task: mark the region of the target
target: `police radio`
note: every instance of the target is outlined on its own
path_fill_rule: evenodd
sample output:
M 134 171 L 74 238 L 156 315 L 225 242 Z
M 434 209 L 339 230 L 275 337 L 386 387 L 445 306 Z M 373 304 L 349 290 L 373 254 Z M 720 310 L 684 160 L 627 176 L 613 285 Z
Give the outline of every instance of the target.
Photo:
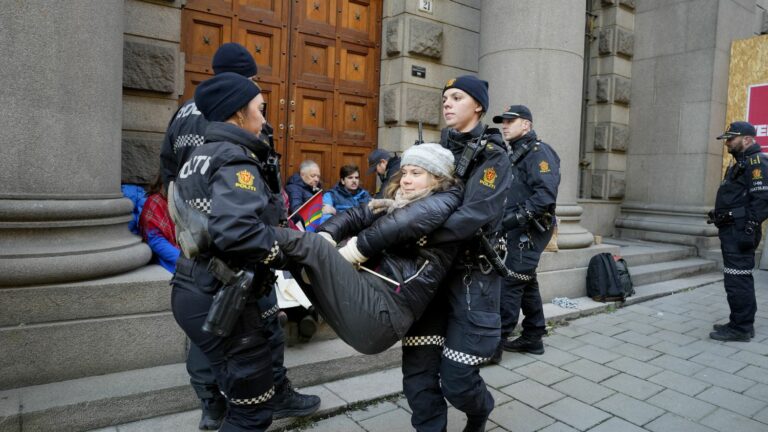
M 281 154 L 271 151 L 265 163 L 263 164 L 264 176 L 266 184 L 273 193 L 277 194 L 281 192 L 282 184 L 280 169 L 280 162 Z
M 465 176 L 468 172 L 471 165 L 483 149 L 482 140 L 489 126 L 485 125 L 480 135 L 467 143 L 456 165 L 455 172 L 457 177 L 461 178 L 465 178 Z

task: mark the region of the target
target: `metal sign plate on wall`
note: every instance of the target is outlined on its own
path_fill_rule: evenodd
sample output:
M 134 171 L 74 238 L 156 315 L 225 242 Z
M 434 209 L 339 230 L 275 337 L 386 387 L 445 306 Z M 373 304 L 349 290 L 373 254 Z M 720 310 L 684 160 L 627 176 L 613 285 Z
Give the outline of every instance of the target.
M 435 0 L 418 0 L 418 9 L 423 12 L 432 13 L 433 13 L 434 1 Z

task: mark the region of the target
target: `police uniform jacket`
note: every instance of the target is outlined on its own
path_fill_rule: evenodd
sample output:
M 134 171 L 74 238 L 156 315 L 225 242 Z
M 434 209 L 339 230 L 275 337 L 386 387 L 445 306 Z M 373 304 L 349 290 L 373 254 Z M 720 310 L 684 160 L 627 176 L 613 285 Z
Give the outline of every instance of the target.
M 530 149 L 510 170 L 510 186 L 508 190 L 506 208 L 506 213 L 524 211 L 537 217 L 547 213 L 554 215 L 560 178 L 560 158 L 552 148 L 547 144 L 538 140 L 535 131 L 532 130 L 515 141 L 510 143 L 510 155 L 514 154 L 517 149 L 524 145 L 528 145 Z
M 442 226 L 431 235 L 429 241 L 440 244 L 455 242 L 464 242 L 463 247 L 469 253 L 464 255 L 475 256 L 480 244 L 474 237 L 480 227 L 488 235 L 500 232 L 509 179 L 510 164 L 507 155 L 506 146 L 498 129 L 488 129 L 483 139 L 484 147 L 464 178 L 465 188 L 462 205 L 454 212 Z M 441 136 L 441 145 L 451 151 L 457 163 L 464 149 L 470 141 L 480 136 L 484 127 L 481 122 L 469 132 L 463 133 L 450 129 L 443 129 Z
M 161 148 L 160 156 L 161 160 L 161 175 L 163 183 L 166 188 L 170 182 L 175 180 L 179 169 L 186 162 L 193 151 L 204 143 L 204 137 L 208 122 L 197 108 L 193 99 L 189 100 L 182 105 L 173 116 L 167 128 Z
M 160 153 L 161 165 L 160 170 L 163 184 L 166 189 L 171 181 L 175 180 L 179 170 L 195 149 L 205 143 L 205 134 L 209 123 L 197 108 L 193 99 L 189 100 L 179 108 L 170 121 L 165 134 Z M 273 149 L 273 128 L 265 121 L 262 131 L 262 139 L 266 140 Z
M 742 153 L 736 155 L 736 163 L 729 167 L 717 192 L 715 207 L 716 213 L 730 211 L 739 226 L 748 221 L 762 223 L 768 216 L 768 156 L 761 152 L 760 144 L 754 144 Z
M 374 214 L 366 204 L 352 208 L 328 220 L 319 230 L 329 233 L 337 242 L 357 234 L 357 247 L 362 254 L 370 259 L 365 265 L 401 283 L 401 287 L 391 289 L 386 295 L 390 301 L 389 308 L 393 324 L 411 322 L 419 318 L 433 298 L 457 251 L 457 246 L 432 247 L 420 245 L 423 237 L 442 225 L 461 204 L 463 189 L 457 186 L 420 199 L 390 213 Z M 401 337 L 408 328 L 395 328 Z M 428 268 L 424 266 L 426 260 L 438 265 Z
M 269 190 L 265 182 L 261 168 L 272 149 L 263 139 L 232 124 L 220 122 L 211 122 L 206 130 L 204 145 L 195 149 L 178 173 L 176 191 L 185 202 L 208 216 L 208 230 L 211 241 L 210 249 L 201 259 L 214 255 L 234 268 L 256 267 L 256 278 L 260 273 L 269 272 L 267 266 L 275 256 L 277 250 L 273 229 L 279 222 L 284 212 L 280 194 Z M 196 282 L 211 291 L 215 291 L 217 282 L 203 273 L 196 272 Z

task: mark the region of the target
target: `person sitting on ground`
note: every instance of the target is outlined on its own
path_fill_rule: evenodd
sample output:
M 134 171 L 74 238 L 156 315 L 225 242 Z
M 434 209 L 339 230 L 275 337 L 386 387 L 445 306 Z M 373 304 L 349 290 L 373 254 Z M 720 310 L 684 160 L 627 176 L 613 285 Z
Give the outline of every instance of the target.
M 149 188 L 148 195 L 139 219 L 139 231 L 143 239 L 153 252 L 153 260 L 171 273 L 175 273 L 176 262 L 179 256 L 180 251 L 175 239 L 175 226 L 169 214 L 166 194 L 163 188 L 162 178 L 159 174 Z
M 314 195 L 321 190 L 320 177 L 321 173 L 318 164 L 312 160 L 305 160 L 300 165 L 298 173 L 294 173 L 287 181 L 285 188 L 289 198 L 289 205 L 288 214 L 292 214 Z
M 450 244 L 435 248 L 426 243 L 426 236 L 441 225 L 460 205 L 463 189 L 453 177 L 454 161 L 452 153 L 438 144 L 424 144 L 409 148 L 403 155 L 401 171 L 396 175 L 385 194 L 388 199 L 378 199 L 338 214 L 321 226 L 318 234 L 285 229 L 275 229 L 275 239 L 289 263 L 288 267 L 319 313 L 345 342 L 365 355 L 382 352 L 403 337 L 413 322 L 419 318 L 436 293 L 439 285 L 454 258 L 456 250 Z M 337 251 L 335 244 L 346 239 L 346 244 Z
M 374 196 L 374 198 L 383 198 L 385 192 L 389 183 L 394 175 L 400 170 L 401 158 L 388 150 L 380 149 L 375 149 L 369 154 L 368 159 L 369 167 L 367 173 L 371 174 L 375 171 L 381 183 L 379 190 Z
M 146 200 L 147 196 L 145 189 L 141 186 L 137 184 L 131 184 L 125 183 L 121 185 L 121 191 L 124 197 L 130 200 L 133 204 L 132 215 L 128 225 L 129 230 L 135 235 L 139 235 L 139 218 Z
M 334 187 L 323 194 L 323 218 L 320 223 L 327 221 L 331 216 L 370 201 L 371 197 L 368 191 L 360 187 L 360 178 L 358 165 L 343 165 L 340 170 L 340 181 Z

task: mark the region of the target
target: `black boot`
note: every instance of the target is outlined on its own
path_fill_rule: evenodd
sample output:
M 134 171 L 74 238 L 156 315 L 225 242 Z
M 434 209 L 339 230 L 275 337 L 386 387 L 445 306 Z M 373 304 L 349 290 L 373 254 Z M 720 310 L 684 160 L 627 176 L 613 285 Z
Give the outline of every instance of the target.
M 301 319 L 298 324 L 298 333 L 301 340 L 305 342 L 310 340 L 314 335 L 318 328 L 318 324 L 314 317 L 310 313 Z
M 731 341 L 750 342 L 750 334 L 741 332 L 734 329 L 729 326 L 725 325 L 714 332 L 710 333 L 710 338 L 715 340 L 724 341 Z
M 498 364 L 502 361 L 503 347 L 504 343 L 506 342 L 510 335 L 509 333 L 500 335 L 502 336 L 495 352 L 488 362 L 490 364 Z
M 540 355 L 544 353 L 544 346 L 541 338 L 529 338 L 524 335 L 514 340 L 503 342 L 503 348 L 505 351 L 516 352 L 525 352 L 533 354 Z
M 201 419 L 198 426 L 200 430 L 218 430 L 221 426 L 222 421 L 226 413 L 226 401 L 222 398 L 214 398 L 210 399 L 201 399 L 202 411 Z
M 289 380 L 286 378 L 284 384 L 277 388 L 273 401 L 274 405 L 273 418 L 276 419 L 288 417 L 303 417 L 311 414 L 319 408 L 321 401 L 319 397 L 315 395 L 304 395 L 299 393 L 294 390 Z
M 468 416 L 467 422 L 463 432 L 485 432 L 485 428 L 488 417 L 477 418 Z
M 720 332 L 722 328 L 728 327 L 728 324 L 714 324 L 713 326 L 713 330 L 715 330 L 715 332 Z M 749 332 L 750 338 L 754 338 L 755 333 L 754 328 Z

